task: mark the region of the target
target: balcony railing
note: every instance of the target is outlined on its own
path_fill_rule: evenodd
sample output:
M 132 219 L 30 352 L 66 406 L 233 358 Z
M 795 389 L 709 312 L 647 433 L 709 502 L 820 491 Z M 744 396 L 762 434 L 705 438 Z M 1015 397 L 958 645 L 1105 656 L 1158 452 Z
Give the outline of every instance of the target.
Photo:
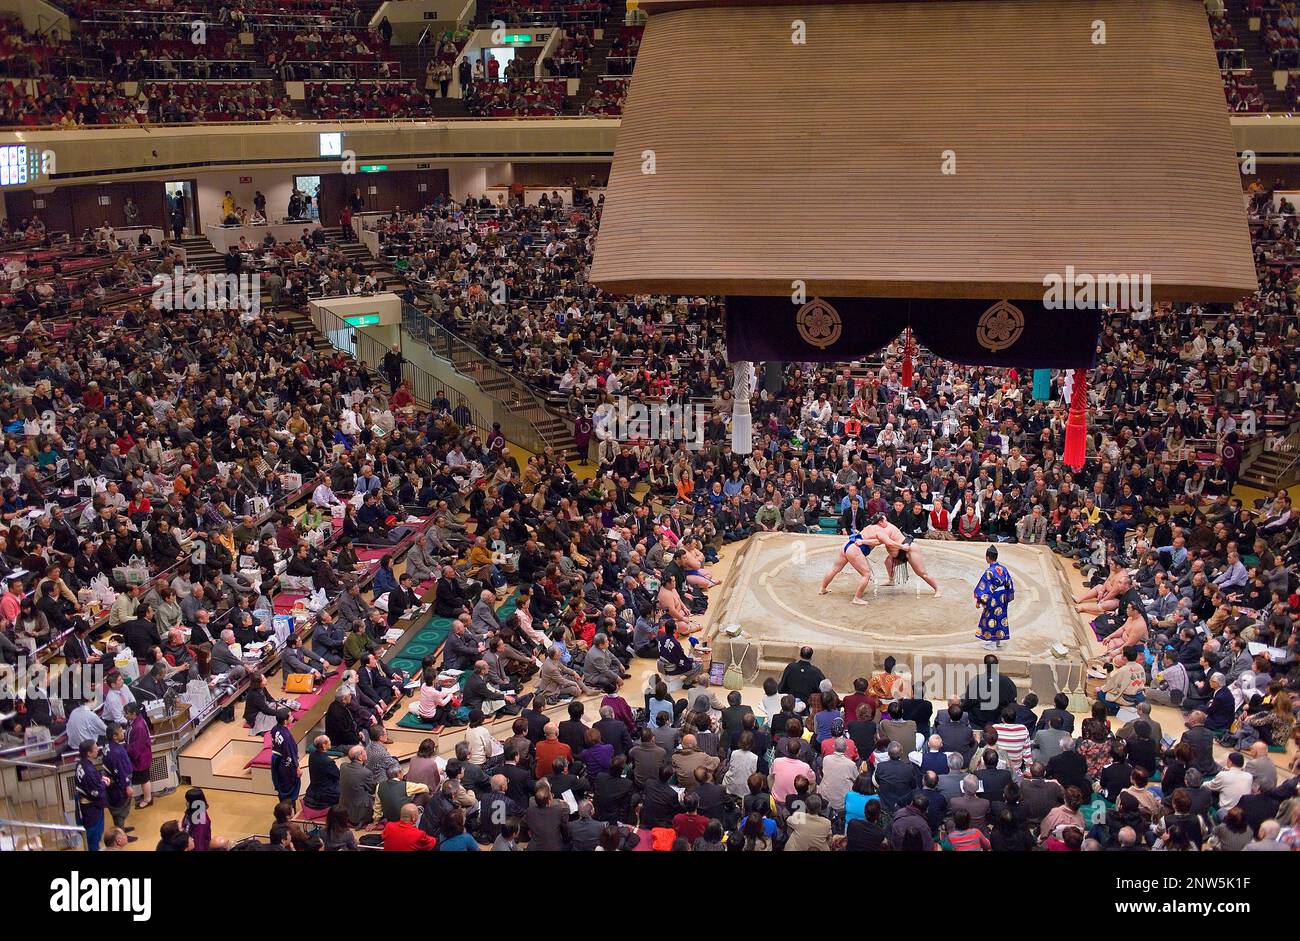
M 344 352 L 363 365 L 376 368 L 393 348 L 361 330 L 348 324 L 340 317 L 316 305 L 310 309 L 310 317 L 318 332 L 336 349 Z M 453 391 L 449 395 L 445 389 L 445 384 L 424 369 L 408 361 L 403 361 L 402 378 L 410 384 L 412 394 L 418 403 L 426 406 L 433 402 L 438 392 L 443 392 L 451 403 L 452 411 L 468 415 L 472 424 L 485 433 L 491 428 L 491 422 L 471 404 L 467 397 Z
M 503 370 L 474 346 L 439 324 L 418 308 L 403 303 L 403 323 L 411 337 L 426 343 L 434 354 L 450 362 L 456 371 L 473 382 L 487 400 L 492 403 L 492 421 L 499 424 L 506 439 L 538 454 L 553 443 L 540 429 L 552 417 L 539 398 L 517 377 Z
M 83 851 L 87 850 L 85 830 L 80 827 L 65 825 L 47 824 L 0 818 L 0 852 L 9 851 Z

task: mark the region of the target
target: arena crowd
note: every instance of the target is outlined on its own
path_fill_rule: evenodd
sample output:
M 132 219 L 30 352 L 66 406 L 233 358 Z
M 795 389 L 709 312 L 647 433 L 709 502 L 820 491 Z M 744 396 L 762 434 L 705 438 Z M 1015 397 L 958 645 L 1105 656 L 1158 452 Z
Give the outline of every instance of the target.
M 1295 210 L 1261 189 L 1250 197 L 1261 291 L 1235 308 L 1184 307 L 1109 314 L 1090 384 L 1088 461 L 1078 473 L 1062 464 L 1065 412 L 1058 378 L 1036 399 L 1031 375 L 943 363 L 918 350 L 905 387 L 901 344 L 849 367 L 791 363 L 753 378 L 754 450 L 733 456 L 728 435 L 734 388 L 716 299 L 604 296 L 587 279 L 601 204 L 580 186 L 572 204 L 554 192 L 537 205 L 447 200 L 378 220 L 382 256 L 402 277 L 411 325 L 421 316 L 474 345 L 575 419 L 576 455 L 520 453 L 441 393 L 416 406 L 395 354 L 369 371 L 336 351 L 321 352 L 274 309 L 161 312 L 140 295 L 75 306 L 57 287 L 84 258 L 139 278 L 170 265 L 152 245 L 56 244 L 34 221 L 5 232 L 4 256 L 12 266 L 0 415 L 5 427 L 0 652 L 8 661 L 43 656 L 74 672 L 100 661 L 104 631 L 122 636 L 139 662 L 141 679 L 78 702 L 32 681 L 3 725 L 5 747 L 22 747 L 36 727 L 77 755 L 87 828 L 113 847 L 127 842 L 131 809 L 149 804 L 146 702 L 178 679 L 221 681 L 241 667 L 232 651 L 268 636 L 265 617 L 294 578 L 330 601 L 283 656 L 317 681 L 343 673 L 321 733 L 310 744 L 310 786 L 297 793 L 297 744 L 272 759 L 282 798 L 270 844 L 298 849 L 349 848 L 377 834 L 385 848 L 643 850 L 1288 850 L 1299 844 L 1295 765 L 1298 531 L 1288 492 L 1245 498 L 1237 483 L 1246 449 L 1263 434 L 1274 450 L 1288 447 L 1300 369 L 1292 268 Z M 1077 563 L 1086 587 L 1076 599 L 1103 647 L 1097 696 L 1080 712 L 1063 692 L 1048 703 L 1002 678 L 995 703 L 970 691 L 941 704 L 920 697 L 893 663 L 838 690 L 809 651 L 757 691 L 710 689 L 699 642 L 719 552 L 756 531 L 849 533 L 882 514 L 909 538 L 1042 544 Z M 452 626 L 444 646 L 411 676 L 384 663 L 385 631 L 424 594 Z M 707 419 L 695 441 L 629 439 L 617 425 L 619 399 L 702 406 Z M 385 746 L 397 708 L 429 724 L 430 742 L 404 767 Z M 283 729 L 284 715 L 255 679 L 242 706 L 253 729 Z M 166 827 L 159 849 L 224 848 L 226 843 L 183 822 Z M 142 569 L 143 586 L 94 611 L 95 583 Z M 306 264 L 328 270 L 332 246 L 303 243 Z M 1151 705 L 1182 710 L 1184 728 L 1163 730 Z M 329 818 L 315 835 L 296 815 L 301 807 Z M 440 761 L 437 736 L 456 735 L 455 758 Z

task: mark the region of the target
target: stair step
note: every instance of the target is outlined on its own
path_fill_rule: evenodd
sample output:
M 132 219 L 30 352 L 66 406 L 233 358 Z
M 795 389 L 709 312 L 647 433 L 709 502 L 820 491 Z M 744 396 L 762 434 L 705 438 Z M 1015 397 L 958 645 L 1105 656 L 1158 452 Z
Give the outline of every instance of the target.
M 1272 65 L 1264 45 L 1262 32 L 1251 32 L 1249 28 L 1249 13 L 1235 2 L 1230 2 L 1225 16 L 1235 32 L 1238 46 L 1244 50 L 1245 65 L 1252 70 L 1252 78 L 1258 86 L 1269 111 L 1288 111 L 1289 107 L 1285 92 L 1278 92 L 1273 84 Z

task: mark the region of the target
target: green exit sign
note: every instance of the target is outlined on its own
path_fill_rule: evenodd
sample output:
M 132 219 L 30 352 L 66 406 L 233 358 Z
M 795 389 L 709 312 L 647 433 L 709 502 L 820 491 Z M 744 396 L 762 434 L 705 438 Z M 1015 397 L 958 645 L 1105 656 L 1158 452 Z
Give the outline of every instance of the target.
M 380 315 L 376 313 L 348 316 L 343 319 L 347 325 L 353 327 L 361 327 L 380 324 Z
M 363 173 L 372 173 L 385 171 L 388 169 L 388 165 L 379 164 L 375 165 L 361 165 L 359 169 Z
M 531 34 L 514 34 L 512 35 L 506 35 L 502 38 L 505 43 L 530 43 L 534 40 Z

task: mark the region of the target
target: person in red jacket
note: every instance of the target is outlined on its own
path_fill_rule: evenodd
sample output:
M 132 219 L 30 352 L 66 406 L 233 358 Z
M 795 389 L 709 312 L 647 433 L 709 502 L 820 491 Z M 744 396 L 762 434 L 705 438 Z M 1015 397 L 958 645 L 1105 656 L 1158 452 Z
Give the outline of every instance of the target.
M 82 396 L 82 404 L 88 409 L 92 411 L 99 411 L 103 409 L 105 404 L 105 397 L 97 382 L 92 380 L 85 391 Z
M 382 833 L 384 851 L 430 851 L 436 848 L 436 840 L 417 826 L 419 809 L 414 803 L 407 803 L 401 808 L 399 821 L 387 823 Z
M 943 540 L 952 540 L 954 537 L 951 530 L 951 522 L 949 510 L 940 500 L 936 499 L 928 515 L 929 527 L 925 538 Z

